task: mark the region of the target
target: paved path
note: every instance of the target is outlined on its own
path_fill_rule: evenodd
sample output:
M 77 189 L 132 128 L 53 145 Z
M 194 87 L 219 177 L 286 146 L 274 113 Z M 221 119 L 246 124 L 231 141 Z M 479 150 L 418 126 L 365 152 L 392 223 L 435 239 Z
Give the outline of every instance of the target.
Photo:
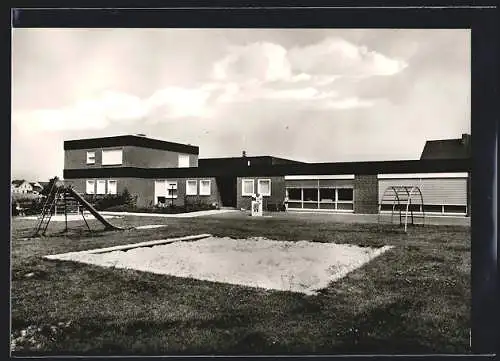
M 70 221 L 82 221 L 83 219 L 81 215 L 79 214 L 68 214 L 67 216 L 67 220 Z M 63 214 L 59 214 L 57 215 L 53 215 L 50 220 L 52 222 L 64 222 L 66 219 L 64 215 Z M 37 220 L 39 217 L 39 215 L 36 215 L 32 216 L 26 216 L 16 217 L 17 219 L 28 220 Z M 89 213 L 85 212 L 84 215 L 86 220 L 92 220 L 96 218 Z M 107 219 L 116 218 L 120 218 L 120 217 L 112 215 L 107 215 L 103 217 Z
M 209 210 L 203 211 L 174 214 L 150 213 L 144 213 L 122 212 L 111 212 L 105 211 L 99 212 L 103 215 L 124 216 L 135 216 L 152 217 L 175 218 L 190 218 L 206 216 L 213 215 L 217 215 L 225 213 L 235 213 L 233 212 L 239 213 L 240 211 L 229 209 L 225 209 L 223 210 Z
M 288 212 L 264 212 L 264 217 L 250 217 L 250 211 L 236 211 L 236 212 L 225 214 L 221 214 L 221 217 L 228 218 L 237 218 L 246 217 L 249 219 L 267 219 L 271 218 L 286 219 L 293 219 L 308 220 L 322 222 L 328 221 L 346 223 L 378 223 L 379 219 L 378 214 L 364 214 L 342 213 L 330 213 L 290 211 Z M 470 226 L 470 217 L 460 216 L 448 216 L 426 215 L 425 220 L 425 224 L 432 225 L 449 225 Z M 390 215 L 382 215 L 381 220 L 385 223 L 390 223 Z M 421 219 L 417 219 L 415 223 L 420 223 Z M 397 222 L 396 218 L 393 222 Z

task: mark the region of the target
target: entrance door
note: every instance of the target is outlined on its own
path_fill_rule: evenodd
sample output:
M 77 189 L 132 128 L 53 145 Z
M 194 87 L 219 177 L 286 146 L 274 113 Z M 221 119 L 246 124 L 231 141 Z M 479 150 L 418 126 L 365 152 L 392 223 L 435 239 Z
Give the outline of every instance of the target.
M 222 206 L 227 207 L 236 207 L 237 188 L 236 177 L 217 177 L 216 180 L 217 186 L 220 194 Z

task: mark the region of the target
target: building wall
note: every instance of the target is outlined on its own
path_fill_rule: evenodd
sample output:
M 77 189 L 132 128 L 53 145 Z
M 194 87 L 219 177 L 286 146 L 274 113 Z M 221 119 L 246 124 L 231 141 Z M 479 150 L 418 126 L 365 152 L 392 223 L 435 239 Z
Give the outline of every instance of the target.
M 174 168 L 178 167 L 178 155 L 180 154 L 189 155 L 190 167 L 198 167 L 198 155 L 180 153 L 168 151 L 128 146 L 130 147 L 124 147 L 124 166 L 132 167 L 151 168 Z
M 220 199 L 215 178 L 188 178 L 197 180 L 198 191 L 198 195 L 186 196 L 186 178 L 169 178 L 168 181 L 177 181 L 177 198 L 173 198 L 173 204 L 177 206 L 182 206 L 187 202 L 209 204 L 215 203 L 220 204 Z M 137 196 L 137 207 L 151 207 L 154 205 L 155 187 L 155 179 L 129 178 L 111 178 L 117 181 L 117 193 L 122 193 L 126 187 L 132 196 Z M 86 190 L 86 185 L 87 177 L 84 179 L 73 179 L 65 180 L 65 184 L 71 184 L 78 193 L 85 194 Z M 199 195 L 199 179 L 211 179 L 211 190 L 210 195 L 204 196 Z M 167 198 L 167 204 L 170 204 L 171 200 Z M 98 180 L 95 178 L 88 178 L 89 179 Z
M 282 205 L 284 201 L 285 195 L 285 182 L 284 177 L 237 177 L 237 209 L 245 209 L 249 210 L 251 208 L 252 196 L 242 196 L 242 179 L 254 179 L 254 192 L 257 193 L 257 179 L 271 179 L 271 196 L 263 196 L 263 209 L 266 210 L 269 204 Z
M 355 175 L 354 181 L 353 186 L 354 184 L 354 213 L 369 214 L 378 214 L 378 208 L 379 185 L 377 175 Z
M 183 153 L 174 152 L 162 150 L 131 146 L 126 146 L 122 147 L 98 148 L 69 150 L 65 150 L 64 169 L 80 169 L 91 168 L 114 167 L 120 166 L 127 167 L 156 168 L 174 168 L 178 167 L 178 155 Z M 105 166 L 102 165 L 102 149 L 119 149 L 123 149 L 123 165 Z M 198 167 L 198 155 L 189 154 L 190 167 Z M 95 151 L 95 164 L 87 164 L 87 151 Z

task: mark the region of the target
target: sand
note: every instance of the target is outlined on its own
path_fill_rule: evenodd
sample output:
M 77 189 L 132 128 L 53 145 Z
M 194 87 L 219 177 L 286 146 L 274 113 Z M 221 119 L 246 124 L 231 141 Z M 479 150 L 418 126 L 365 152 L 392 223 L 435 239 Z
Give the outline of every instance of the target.
M 143 247 L 122 251 L 114 251 L 96 254 L 82 252 L 60 255 L 52 258 L 75 261 L 109 267 L 122 268 L 175 276 L 261 288 L 270 290 L 289 291 L 313 295 L 333 282 L 340 279 L 391 248 L 387 246 L 379 248 L 360 247 L 351 245 L 302 241 L 294 242 L 269 240 L 264 238 L 238 239 L 209 237 L 196 241 L 178 242 L 150 247 Z

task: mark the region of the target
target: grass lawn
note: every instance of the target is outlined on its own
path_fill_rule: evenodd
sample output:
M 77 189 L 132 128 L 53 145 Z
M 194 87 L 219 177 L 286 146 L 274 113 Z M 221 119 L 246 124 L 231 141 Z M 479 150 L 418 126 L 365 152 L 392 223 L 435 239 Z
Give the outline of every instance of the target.
M 51 236 L 39 239 L 26 239 L 36 222 L 13 218 L 11 247 L 12 267 L 12 335 L 16 340 L 13 355 L 91 355 L 228 354 L 440 353 L 469 352 L 470 304 L 470 228 L 457 226 L 431 226 L 412 228 L 405 234 L 394 228 L 372 224 L 346 224 L 298 219 L 209 217 L 185 219 L 133 217 L 109 219 L 113 224 L 130 226 L 156 224 L 168 224 L 163 228 L 121 231 L 117 232 L 88 231 L 83 222 L 73 222 L 69 234 L 57 234 L 64 226 L 64 222 L 49 224 Z M 333 284 L 316 296 L 255 289 L 246 287 L 101 267 L 70 262 L 42 260 L 45 255 L 202 233 L 238 238 L 260 236 L 278 240 L 308 240 L 370 246 L 393 245 L 392 249 Z M 101 228 L 94 219 L 88 222 L 96 230 Z

